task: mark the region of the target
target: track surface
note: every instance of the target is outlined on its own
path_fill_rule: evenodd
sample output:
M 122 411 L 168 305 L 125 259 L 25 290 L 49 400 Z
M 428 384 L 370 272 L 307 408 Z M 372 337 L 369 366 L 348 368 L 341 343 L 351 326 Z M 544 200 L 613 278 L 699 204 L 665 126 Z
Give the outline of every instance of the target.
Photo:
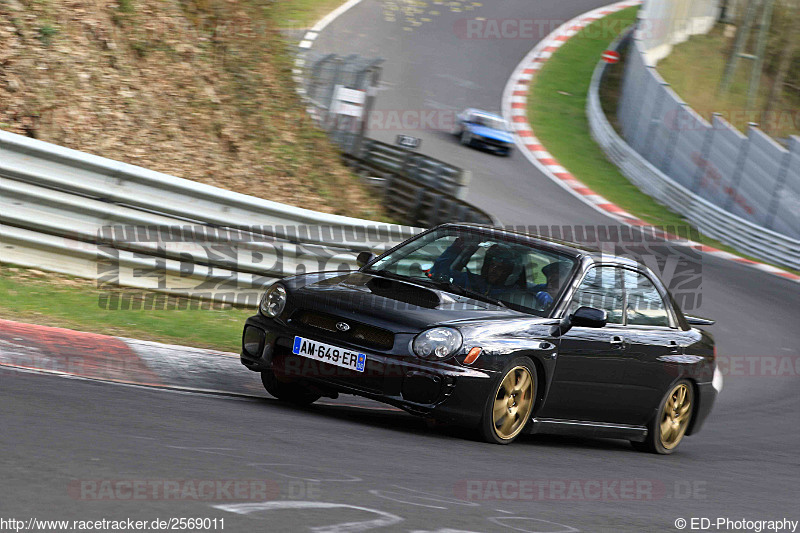
M 365 528 L 328 527 L 338 523 L 374 521 L 375 530 L 410 531 L 673 531 L 676 518 L 727 516 L 752 519 L 798 518 L 797 444 L 800 440 L 800 376 L 776 377 L 752 375 L 745 366 L 727 377 L 725 389 L 702 433 L 687 439 L 674 456 L 660 457 L 636 453 L 621 441 L 528 437 L 509 447 L 482 445 L 453 430 L 431 428 L 404 413 L 325 405 L 299 411 L 274 401 L 177 393 L 0 370 L 0 449 L 2 469 L 0 517 L 65 519 L 202 517 L 225 518 L 225 531 L 360 531 Z M 469 106 L 499 110 L 502 88 L 515 65 L 535 43 L 529 40 L 465 40 L 453 33 L 454 20 L 463 17 L 569 19 L 604 2 L 495 0 L 466 13 L 443 12 L 408 33 L 400 23 L 384 22 L 382 2 L 366 0 L 329 26 L 314 44 L 317 51 L 381 56 L 386 59 L 379 110 L 458 109 Z M 719 320 L 712 330 L 722 355 L 797 358 L 800 351 L 800 293 L 796 284 L 718 259 L 704 259 L 702 314 Z M 391 142 L 397 132 L 422 136 L 424 152 L 474 170 L 470 199 L 512 224 L 613 224 L 551 182 L 517 154 L 507 159 L 461 147 L 455 139 L 442 132 L 373 131 L 374 137 Z M 218 507 L 247 501 L 233 498 L 211 501 L 138 500 L 134 502 L 82 499 L 69 489 L 82 480 L 236 480 L 267 480 L 281 492 L 271 507 L 242 514 Z M 467 480 L 520 480 L 562 481 L 646 480 L 654 489 L 654 500 L 645 501 L 610 491 L 607 501 L 491 500 L 457 501 Z M 320 510 L 320 501 L 338 505 Z

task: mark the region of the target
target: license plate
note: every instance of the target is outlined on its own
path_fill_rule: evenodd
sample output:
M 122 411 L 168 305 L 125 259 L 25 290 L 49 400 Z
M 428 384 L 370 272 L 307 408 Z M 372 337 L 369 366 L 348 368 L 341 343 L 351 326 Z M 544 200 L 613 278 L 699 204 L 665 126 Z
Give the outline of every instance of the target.
M 330 364 L 360 372 L 364 371 L 366 360 L 366 355 L 361 353 L 297 336 L 294 339 L 292 351 L 294 354 Z

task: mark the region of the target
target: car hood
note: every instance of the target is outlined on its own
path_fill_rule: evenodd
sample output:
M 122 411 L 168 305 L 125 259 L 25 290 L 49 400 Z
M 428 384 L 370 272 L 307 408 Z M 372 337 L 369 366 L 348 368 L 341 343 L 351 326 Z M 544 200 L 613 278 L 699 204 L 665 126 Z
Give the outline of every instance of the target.
M 398 332 L 412 333 L 433 325 L 451 324 L 470 325 L 477 322 L 515 319 L 545 321 L 536 316 L 481 301 L 416 284 L 360 272 L 310 274 L 283 281 L 289 292 L 289 301 L 292 307 L 318 311 L 361 322 L 366 322 Z
M 478 125 L 472 124 L 468 127 L 472 134 L 478 136 L 510 143 L 513 142 L 513 135 L 509 132 Z

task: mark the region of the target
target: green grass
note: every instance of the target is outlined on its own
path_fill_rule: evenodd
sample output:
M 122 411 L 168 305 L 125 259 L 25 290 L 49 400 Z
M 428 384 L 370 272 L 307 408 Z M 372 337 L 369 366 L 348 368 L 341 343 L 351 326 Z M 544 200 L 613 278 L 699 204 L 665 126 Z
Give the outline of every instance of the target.
M 37 37 L 44 45 L 49 46 L 52 42 L 54 38 L 58 33 L 58 29 L 53 26 L 49 24 L 44 24 L 38 28 L 38 35 Z
M 255 309 L 210 309 L 210 303 L 206 301 L 204 306 L 196 300 L 189 302 L 195 304 L 196 309 L 168 310 L 111 310 L 100 308 L 100 298 L 105 295 L 116 294 L 136 295 L 148 292 L 130 289 L 98 289 L 94 281 L 47 273 L 0 264 L 0 307 L 0 318 L 126 337 L 235 352 L 239 351 L 241 332 L 245 319 L 255 313 Z
M 528 99 L 528 118 L 535 134 L 546 148 L 568 171 L 594 191 L 630 213 L 653 225 L 686 227 L 691 225 L 686 219 L 657 202 L 632 184 L 606 156 L 592 138 L 585 110 L 590 82 L 595 67 L 603 52 L 615 38 L 606 28 L 623 28 L 635 22 L 637 8 L 628 8 L 588 26 L 557 50 L 534 79 Z M 699 242 L 759 261 L 709 237 L 700 234 Z M 604 101 L 604 107 L 608 110 L 609 103 Z
M 284 29 L 303 29 L 311 27 L 314 23 L 339 6 L 345 3 L 346 0 L 277 0 L 273 6 L 273 16 L 279 28 Z

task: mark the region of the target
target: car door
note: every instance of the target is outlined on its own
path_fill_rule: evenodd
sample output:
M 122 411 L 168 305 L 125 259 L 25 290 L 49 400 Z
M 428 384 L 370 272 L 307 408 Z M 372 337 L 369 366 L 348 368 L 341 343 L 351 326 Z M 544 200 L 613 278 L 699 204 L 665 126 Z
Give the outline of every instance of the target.
M 545 418 L 552 418 L 617 423 L 631 423 L 636 408 L 629 405 L 635 395 L 626 376 L 630 371 L 631 361 L 627 351 L 628 336 L 624 321 L 624 291 L 622 269 L 616 266 L 595 266 L 588 271 L 575 293 L 567 312 L 571 313 L 581 306 L 588 306 L 606 310 L 609 324 L 602 328 L 574 327 L 561 337 L 558 357 L 550 389 L 545 403 L 538 416 Z
M 626 269 L 623 273 L 626 301 L 625 305 L 627 337 L 629 341 L 628 354 L 632 361 L 626 379 L 634 389 L 634 404 L 640 407 L 633 417 L 634 423 L 646 424 L 658 406 L 667 388 L 678 377 L 677 372 L 678 366 L 666 364 L 670 357 L 684 354 L 687 346 L 693 342 L 692 334 L 679 328 L 671 306 L 654 281 L 645 273 Z

